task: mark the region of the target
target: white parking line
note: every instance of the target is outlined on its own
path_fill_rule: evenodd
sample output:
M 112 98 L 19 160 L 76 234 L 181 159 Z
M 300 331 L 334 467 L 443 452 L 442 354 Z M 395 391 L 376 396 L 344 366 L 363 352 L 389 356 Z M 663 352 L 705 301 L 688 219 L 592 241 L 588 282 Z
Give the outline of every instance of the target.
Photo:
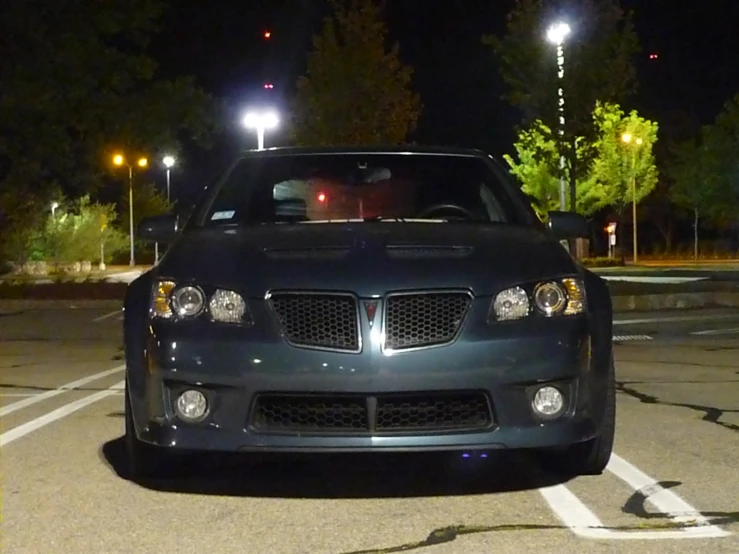
M 712 335 L 733 334 L 739 333 L 739 328 L 732 328 L 728 329 L 716 329 L 700 331 L 693 332 L 690 334 L 697 335 L 703 335 L 708 336 Z
M 613 325 L 627 325 L 649 323 L 685 322 L 688 321 L 706 321 L 726 319 L 739 319 L 739 314 L 735 313 L 731 314 L 720 314 L 712 315 L 690 316 L 656 317 L 650 318 L 613 320 Z
M 0 397 L 30 397 L 37 396 L 43 393 L 0 393 Z
M 646 500 L 676 523 L 685 525 L 686 527 L 676 530 L 614 531 L 606 528 L 602 521 L 563 484 L 539 489 L 540 493 L 554 513 L 572 532 L 581 537 L 590 539 L 633 540 L 715 538 L 728 537 L 730 533 L 714 525 L 696 509 L 672 491 L 663 488 L 652 478 L 616 454 L 613 454 L 607 468 L 612 473 L 631 487 L 635 491 L 645 492 Z
M 98 317 L 93 319 L 94 322 L 98 322 L 113 317 L 113 316 L 121 314 L 122 310 L 117 310 Z
M 4 416 L 32 405 L 49 399 L 92 382 L 114 374 L 123 370 L 126 365 L 121 365 L 108 370 L 91 375 L 68 383 L 56 389 L 32 396 L 32 397 L 21 400 L 0 408 L 0 417 Z
M 120 390 L 124 387 L 125 381 L 121 381 L 108 389 L 87 396 L 83 398 L 65 405 L 44 415 L 29 421 L 10 430 L 0 434 L 0 447 L 4 446 L 47 425 L 63 418 L 91 404 L 110 396 L 118 394 Z

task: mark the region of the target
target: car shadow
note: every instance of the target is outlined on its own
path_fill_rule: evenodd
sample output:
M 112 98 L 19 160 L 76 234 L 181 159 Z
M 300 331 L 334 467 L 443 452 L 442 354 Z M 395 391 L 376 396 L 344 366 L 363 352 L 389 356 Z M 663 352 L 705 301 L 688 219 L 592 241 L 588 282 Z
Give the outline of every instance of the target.
M 274 498 L 383 498 L 473 495 L 525 491 L 564 483 L 573 478 L 543 471 L 527 453 L 508 451 L 492 451 L 448 454 L 427 453 L 337 454 L 306 455 L 298 454 L 254 455 L 250 454 L 208 455 L 189 455 L 180 459 L 171 469 L 167 478 L 135 480 L 138 485 L 154 491 L 204 495 Z M 120 478 L 126 479 L 123 437 L 105 443 L 100 450 L 100 458 Z

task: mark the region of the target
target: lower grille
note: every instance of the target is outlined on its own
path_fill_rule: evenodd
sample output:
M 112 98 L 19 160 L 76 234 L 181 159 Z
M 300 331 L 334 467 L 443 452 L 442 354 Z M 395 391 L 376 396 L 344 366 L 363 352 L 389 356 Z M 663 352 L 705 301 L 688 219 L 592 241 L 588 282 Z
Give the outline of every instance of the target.
M 264 394 L 257 397 L 251 418 L 251 427 L 261 432 L 328 434 L 402 434 L 428 432 L 479 431 L 491 427 L 494 423 L 491 407 L 486 394 L 482 392 L 449 393 L 400 393 L 369 396 L 320 394 L 306 395 Z
M 388 297 L 385 310 L 385 350 L 399 350 L 443 345 L 452 342 L 459 332 L 472 301 L 471 294 L 463 291 L 412 293 L 396 294 Z
M 297 346 L 353 352 L 359 352 L 361 347 L 358 317 L 358 300 L 350 294 L 330 293 L 304 293 L 286 292 L 271 294 L 269 302 L 280 323 L 287 341 L 291 344 Z

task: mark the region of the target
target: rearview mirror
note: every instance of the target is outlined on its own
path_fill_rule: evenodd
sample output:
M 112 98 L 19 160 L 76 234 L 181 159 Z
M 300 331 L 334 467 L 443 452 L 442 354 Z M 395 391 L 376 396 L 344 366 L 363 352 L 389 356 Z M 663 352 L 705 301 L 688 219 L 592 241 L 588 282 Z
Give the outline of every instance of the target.
M 560 240 L 566 240 L 580 238 L 587 238 L 589 235 L 588 223 L 584 217 L 576 213 L 559 211 L 550 211 L 548 214 L 548 226 L 553 235 Z
M 170 214 L 160 215 L 142 218 L 137 229 L 138 238 L 149 242 L 170 243 L 174 240 L 178 232 L 178 216 Z

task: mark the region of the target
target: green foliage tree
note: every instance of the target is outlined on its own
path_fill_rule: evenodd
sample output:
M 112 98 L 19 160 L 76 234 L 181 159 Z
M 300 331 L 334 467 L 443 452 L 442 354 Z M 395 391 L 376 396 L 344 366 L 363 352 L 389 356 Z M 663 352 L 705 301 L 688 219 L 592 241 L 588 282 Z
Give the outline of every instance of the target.
M 313 47 L 307 59 L 307 73 L 298 80 L 296 95 L 290 104 L 293 117 L 292 138 L 296 144 L 306 146 L 395 144 L 404 142 L 417 123 L 422 108 L 419 96 L 411 90 L 412 68 L 401 63 L 397 44 L 386 50 L 387 29 L 382 17 L 383 4 L 372 0 L 331 0 L 333 13 L 324 19 L 321 32 L 313 36 Z
M 690 210 L 693 214 L 694 238 L 694 255 L 697 260 L 699 253 L 699 221 L 705 220 L 715 225 L 737 220 L 739 216 L 739 179 L 736 175 L 739 165 L 736 160 L 739 149 L 739 94 L 726 104 L 714 123 L 702 128 L 698 139 L 684 142 L 675 147 L 669 165 L 669 170 L 673 183 L 671 190 L 671 198 L 680 207 Z
M 652 148 L 657 139 L 657 124 L 642 118 L 634 111 L 627 115 L 616 105 L 598 103 L 592 114 L 597 134 L 593 143 L 589 143 L 584 137 L 577 137 L 577 163 L 580 167 L 577 177 L 576 209 L 579 214 L 590 215 L 608 206 L 614 206 L 622 212 L 631 200 L 632 175 L 636 177 L 638 203 L 653 190 L 657 181 L 657 172 Z M 527 129 L 521 132 L 514 146 L 517 159 L 509 155 L 504 156 L 511 168 L 511 172 L 521 184 L 523 190 L 537 200 L 536 206 L 541 216 L 546 211 L 559 209 L 558 153 L 555 133 L 542 122 L 537 120 Z M 632 148 L 621 139 L 625 133 L 630 133 L 633 138 Z M 642 142 L 637 147 L 637 138 Z
M 557 145 L 557 138 L 550 128 L 541 121 L 536 119 L 528 128 L 521 131 L 514 145 L 517 159 L 507 154 L 503 156 L 511 168 L 511 173 L 518 179 L 524 192 L 528 194 L 533 201 L 533 206 L 541 218 L 545 217 L 547 212 L 559 209 L 559 157 Z M 601 205 L 598 197 L 594 197 L 591 179 L 588 173 L 582 171 L 578 173 L 576 206 L 577 212 L 587 216 L 595 212 Z M 581 136 L 577 141 L 577 151 L 578 163 L 585 163 L 589 145 Z M 568 210 L 570 200 L 568 195 Z
M 116 208 L 114 204 L 103 204 L 92 202 L 87 195 L 73 201 L 61 201 L 53 214 L 47 213 L 45 225 L 32 244 L 34 259 L 52 262 L 57 271 L 61 269 L 61 264 L 89 261 L 90 262 L 99 261 L 103 258 L 108 262 L 114 254 L 126 248 L 127 243 L 125 234 L 112 225 L 116 218 Z
M 653 151 L 654 146 L 658 139 L 658 124 L 639 116 L 635 109 L 626 115 L 616 104 L 599 104 L 594 109 L 594 119 L 598 132 L 598 138 L 593 146 L 595 154 L 591 172 L 595 187 L 599 187 L 602 192 L 602 204 L 614 206 L 621 214 L 635 200 L 637 205 L 654 190 L 658 180 L 658 172 Z
M 158 80 L 155 62 L 146 53 L 147 42 L 155 32 L 166 3 L 159 0 L 128 0 L 124 2 L 90 2 L 85 0 L 7 1 L 0 12 L 0 34 L 4 41 L 4 53 L 0 71 L 3 93 L 0 97 L 0 186 L 40 189 L 55 180 L 71 197 L 96 189 L 113 148 L 149 150 L 175 146 L 185 135 L 207 146 L 207 138 L 216 127 L 217 104 L 188 78 Z
M 635 91 L 636 81 L 634 58 L 639 49 L 639 42 L 633 26 L 631 14 L 623 11 L 618 0 L 580 0 L 574 9 L 563 10 L 565 1 L 553 2 L 546 0 L 518 0 L 508 14 L 505 34 L 501 36 L 489 35 L 482 38 L 491 47 L 499 61 L 501 74 L 509 90 L 506 99 L 524 112 L 529 121 L 539 119 L 550 128 L 555 126 L 558 119 L 557 91 L 558 85 L 556 47 L 546 41 L 547 27 L 557 20 L 558 15 L 565 12 L 572 31 L 565 44 L 565 68 L 563 83 L 568 134 L 592 140 L 597 131 L 593 124 L 592 113 L 597 101 L 605 103 L 620 103 Z
M 146 182 L 138 184 L 134 181 L 133 200 L 134 224 L 136 227 L 142 218 L 147 217 L 164 214 L 170 212 L 172 208 L 166 198 L 166 194 L 159 190 L 155 183 L 151 182 Z M 122 192 L 119 203 L 120 224 L 128 232 L 129 220 L 129 192 L 127 183 Z

